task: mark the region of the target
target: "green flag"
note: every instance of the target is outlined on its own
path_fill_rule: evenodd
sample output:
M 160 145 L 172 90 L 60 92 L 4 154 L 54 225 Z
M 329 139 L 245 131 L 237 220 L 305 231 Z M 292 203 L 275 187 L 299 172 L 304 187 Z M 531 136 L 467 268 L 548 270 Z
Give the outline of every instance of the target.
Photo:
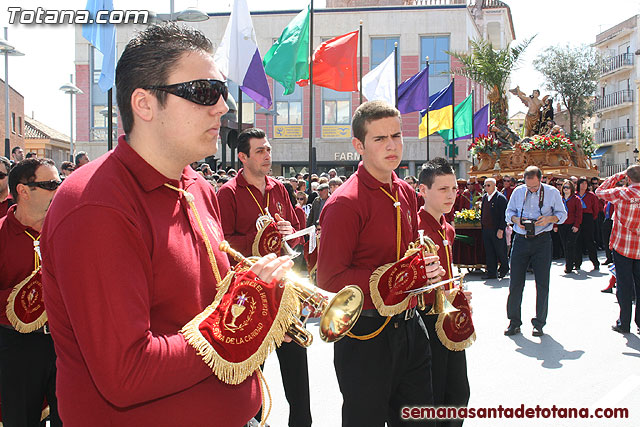
M 455 138 L 460 138 L 472 135 L 473 114 L 472 95 L 469 95 L 468 97 L 454 108 Z M 453 129 L 447 129 L 445 130 L 440 130 L 439 133 L 446 142 L 451 141 Z
M 296 82 L 305 79 L 309 79 L 309 37 L 310 5 L 306 9 L 300 12 L 289 24 L 284 30 L 277 42 L 274 43 L 264 57 L 263 63 L 266 74 L 270 76 L 284 86 L 285 90 L 284 95 L 288 95 L 294 92 Z

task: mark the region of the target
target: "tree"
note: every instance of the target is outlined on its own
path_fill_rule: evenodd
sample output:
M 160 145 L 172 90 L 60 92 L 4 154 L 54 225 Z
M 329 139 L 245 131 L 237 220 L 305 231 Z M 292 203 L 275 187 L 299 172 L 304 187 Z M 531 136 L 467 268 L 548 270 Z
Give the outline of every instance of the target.
M 534 36 L 513 47 L 508 46 L 504 49 L 498 50 L 493 47 L 491 42 L 483 39 L 471 40 L 471 53 L 463 52 L 446 52 L 460 61 L 462 66 L 451 71 L 454 74 L 461 75 L 482 85 L 488 92 L 488 97 L 491 103 L 491 115 L 499 125 L 507 125 L 508 106 L 505 87 L 512 71 L 516 69 L 523 53 L 535 36 Z
M 586 45 L 581 45 L 577 47 L 566 46 L 564 47 L 548 47 L 533 63 L 534 67 L 546 78 L 545 88 L 558 94 L 569 115 L 570 130 L 571 136 L 575 135 L 575 123 L 581 123 L 592 111 L 592 105 L 591 100 L 596 90 L 598 82 L 600 57 L 596 50 Z

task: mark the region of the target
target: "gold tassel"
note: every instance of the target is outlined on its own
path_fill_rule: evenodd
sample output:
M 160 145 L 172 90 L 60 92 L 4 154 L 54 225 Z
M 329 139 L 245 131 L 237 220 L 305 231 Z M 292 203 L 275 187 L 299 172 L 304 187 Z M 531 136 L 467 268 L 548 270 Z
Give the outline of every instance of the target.
M 256 352 L 244 361 L 236 363 L 227 361 L 220 356 L 211 344 L 203 336 L 199 330 L 199 325 L 216 310 L 225 292 L 219 292 L 214 302 L 182 328 L 181 332 L 187 341 L 197 352 L 220 380 L 228 384 L 235 385 L 242 383 L 245 379 L 255 372 L 267 357 L 271 353 L 280 345 L 291 324 L 297 320 L 300 314 L 300 304 L 296 293 L 290 286 L 286 286 L 283 293 L 279 309 L 270 330 Z

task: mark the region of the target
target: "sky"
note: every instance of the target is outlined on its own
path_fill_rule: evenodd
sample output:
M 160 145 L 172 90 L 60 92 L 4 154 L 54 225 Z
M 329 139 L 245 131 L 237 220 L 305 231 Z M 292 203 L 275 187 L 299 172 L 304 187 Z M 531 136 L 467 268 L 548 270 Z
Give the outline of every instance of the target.
M 30 116 L 64 133 L 69 134 L 69 97 L 58 89 L 67 82 L 74 71 L 74 30 L 72 25 L 37 25 L 9 24 L 9 7 L 78 10 L 86 8 L 86 0 L 2 0 L 0 8 L 0 27 L 8 27 L 8 41 L 26 55 L 21 57 L 9 57 L 9 84 L 25 97 L 24 115 Z M 567 44 L 576 45 L 593 43 L 597 34 L 623 21 L 640 12 L 640 0 L 504 0 L 511 8 L 517 42 L 538 34 L 525 53 L 520 68 L 512 74 L 512 86 L 519 85 L 527 94 L 538 87 L 545 94 L 543 77 L 533 69 L 532 63 L 547 47 Z M 153 10 L 157 13 L 169 13 L 170 0 L 114 0 L 114 9 L 135 10 Z M 232 0 L 175 0 L 175 10 L 179 11 L 191 7 L 197 7 L 207 12 L 230 11 Z M 248 0 L 249 10 L 281 10 L 301 9 L 308 4 L 308 0 Z M 510 115 L 526 109 L 518 100 L 511 96 L 510 105 Z M 324 7 L 325 0 L 315 0 L 314 5 L 318 8 Z M 0 77 L 4 79 L 4 61 L 0 61 Z

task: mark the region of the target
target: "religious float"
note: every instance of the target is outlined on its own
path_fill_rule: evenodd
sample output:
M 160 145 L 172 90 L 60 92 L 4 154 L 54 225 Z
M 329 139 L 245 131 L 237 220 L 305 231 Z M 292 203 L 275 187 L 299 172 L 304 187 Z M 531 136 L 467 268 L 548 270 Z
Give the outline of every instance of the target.
M 506 125 L 492 120 L 488 127 L 488 134 L 477 136 L 468 148 L 474 161 L 468 175 L 481 181 L 485 178 L 492 177 L 498 180 L 505 176 L 522 178 L 525 168 L 532 165 L 538 166 L 548 181 L 555 179 L 567 179 L 571 177 L 597 177 L 600 173 L 591 160 L 595 147 L 589 134 L 580 140 L 572 141 L 553 120 L 553 107 L 548 95 L 540 100 L 538 90 L 527 96 L 517 87 L 509 92 L 519 97 L 529 109 L 525 121 L 523 139 Z M 474 199 L 471 209 L 460 211 L 455 214 L 456 242 L 453 255 L 454 263 L 460 268 L 476 269 L 484 268 L 485 254 L 482 240 L 479 203 Z

